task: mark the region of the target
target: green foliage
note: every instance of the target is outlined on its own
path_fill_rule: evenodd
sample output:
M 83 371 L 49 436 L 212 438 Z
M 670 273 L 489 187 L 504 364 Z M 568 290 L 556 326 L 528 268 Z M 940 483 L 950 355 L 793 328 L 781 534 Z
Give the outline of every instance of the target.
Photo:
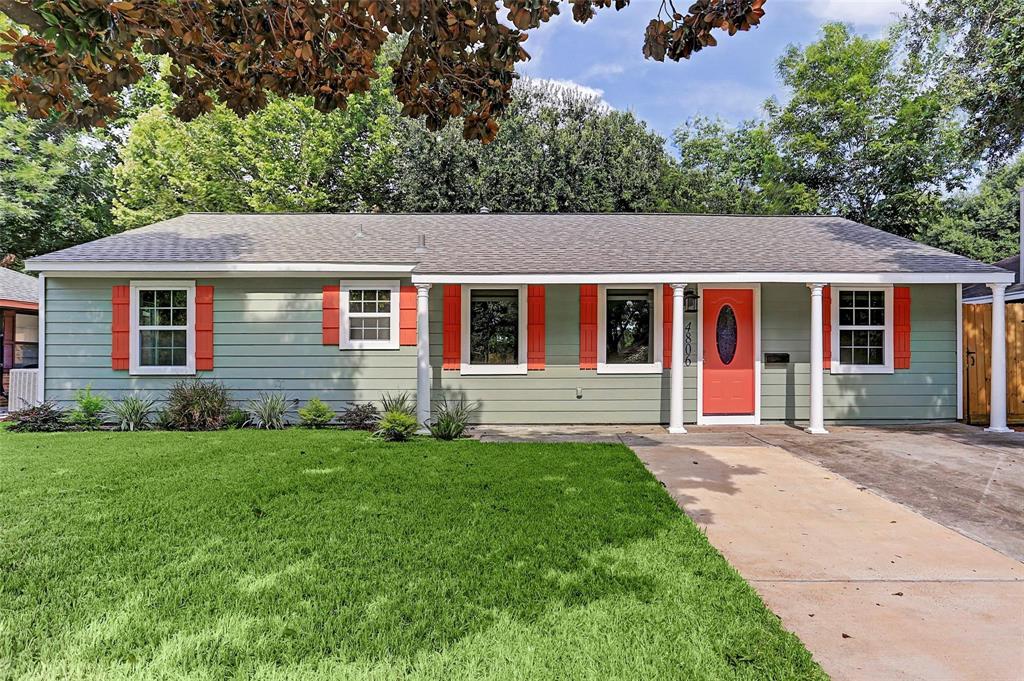
M 322 428 L 330 424 L 334 419 L 336 415 L 334 411 L 326 404 L 318 398 L 314 397 L 308 401 L 305 407 L 299 409 L 298 412 L 300 418 L 300 422 L 303 426 L 311 428 Z
M 416 406 L 414 398 L 407 392 L 403 392 L 396 395 L 389 393 L 385 393 L 381 399 L 382 411 L 386 413 L 393 412 L 397 412 L 404 413 L 411 416 L 415 416 L 416 410 Z
M 378 421 L 374 433 L 374 437 L 387 441 L 396 442 L 406 441 L 413 437 L 418 429 L 418 424 L 415 417 L 403 411 L 386 411 Z
M 452 440 L 460 438 L 464 435 L 470 417 L 477 407 L 468 403 L 463 398 L 453 404 L 449 404 L 446 398 L 435 406 L 433 417 L 428 424 L 428 429 L 433 437 L 443 440 Z
M 777 64 L 782 82 L 792 93 L 785 105 L 770 99 L 766 106 L 769 128 L 784 164 L 782 179 L 793 186 L 802 186 L 817 197 L 823 212 L 836 214 L 904 236 L 915 236 L 938 216 L 943 192 L 962 185 L 969 167 L 964 165 L 961 130 L 955 116 L 955 104 L 929 77 L 933 65 L 914 53 L 901 60 L 894 39 L 871 39 L 853 35 L 843 24 L 826 24 L 821 39 L 803 49 L 791 46 Z
M 976 191 L 956 194 L 946 200 L 944 216 L 926 229 L 922 239 L 935 246 L 986 262 L 996 262 L 1019 252 L 1020 221 L 1020 201 L 1019 188 L 1024 186 L 1024 156 L 1007 165 L 994 169 L 984 176 Z
M 366 430 L 370 431 L 374 430 L 379 419 L 379 413 L 377 407 L 371 403 L 364 403 L 360 404 L 352 404 L 338 417 L 338 421 L 345 429 Z
M 67 422 L 65 412 L 50 401 L 30 407 L 11 413 L 5 424 L 10 432 L 55 432 L 68 430 L 70 426 Z
M 297 401 L 288 399 L 283 393 L 260 393 L 259 397 L 249 403 L 248 409 L 250 416 L 248 424 L 258 429 L 277 430 L 285 428 L 288 422 L 287 415 Z
M 86 388 L 77 390 L 75 394 L 76 407 L 68 413 L 67 418 L 68 423 L 78 428 L 88 430 L 96 429 L 103 425 L 103 417 L 110 405 L 110 401 L 105 397 L 93 394 L 91 387 L 87 384 Z
M 111 410 L 116 418 L 118 429 L 124 431 L 134 431 L 149 428 L 149 421 L 154 409 L 155 401 L 133 394 L 126 397 L 119 402 L 112 405 Z
M 175 417 L 169 409 L 166 408 L 156 411 L 153 422 L 153 426 L 157 429 L 165 431 L 170 430 L 174 430 L 176 427 Z
M 665 157 L 664 140 L 629 112 L 614 111 L 591 95 L 552 83 L 524 79 L 517 84 L 509 110 L 502 119 L 502 130 L 496 140 L 486 146 L 463 140 L 460 128 L 452 125 L 435 134 L 416 121 L 398 121 L 396 143 L 401 152 L 395 159 L 395 196 L 385 208 L 396 211 L 476 213 L 485 208 L 495 212 L 630 212 L 656 210 L 659 206 L 658 189 Z
M 228 391 L 224 386 L 215 382 L 192 379 L 179 381 L 168 391 L 166 405 L 166 424 L 169 428 L 179 430 L 215 430 L 223 427 L 230 412 L 230 401 Z
M 248 412 L 240 408 L 235 407 L 231 410 L 225 422 L 226 426 L 233 429 L 238 429 L 246 427 L 249 422 L 250 416 Z

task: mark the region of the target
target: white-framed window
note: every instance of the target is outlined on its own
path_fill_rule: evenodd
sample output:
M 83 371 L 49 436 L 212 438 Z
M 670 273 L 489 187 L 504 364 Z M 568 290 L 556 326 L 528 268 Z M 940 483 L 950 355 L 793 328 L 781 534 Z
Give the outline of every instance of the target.
M 512 285 L 462 285 L 461 354 L 461 373 L 466 374 L 527 374 L 527 313 L 526 286 Z
M 831 344 L 832 348 L 831 373 L 894 373 L 893 324 L 893 288 L 889 286 L 870 287 L 833 287 L 831 294 Z
M 630 285 L 614 286 L 604 285 L 599 287 L 598 300 L 598 373 L 622 373 L 629 374 L 662 372 L 662 285 Z
M 195 374 L 195 281 L 132 281 L 130 287 L 130 319 L 129 366 L 131 374 L 178 375 Z
M 340 288 L 340 349 L 399 349 L 399 299 L 400 283 L 396 280 L 344 282 Z

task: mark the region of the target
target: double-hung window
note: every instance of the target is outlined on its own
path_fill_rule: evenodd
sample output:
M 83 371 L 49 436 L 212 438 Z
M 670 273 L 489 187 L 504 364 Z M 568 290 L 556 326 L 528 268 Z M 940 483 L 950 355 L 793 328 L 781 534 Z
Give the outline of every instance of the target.
M 526 341 L 527 315 L 526 286 L 462 286 L 462 374 L 527 374 Z
M 837 288 L 832 291 L 832 358 L 831 369 L 833 373 L 893 373 L 893 287 L 871 288 Z
M 193 281 L 154 281 L 150 282 L 132 282 L 130 304 L 131 323 L 130 354 L 130 371 L 134 374 L 193 374 L 195 370 L 195 285 Z
M 345 349 L 397 349 L 399 345 L 399 281 L 367 281 L 341 285 L 340 293 L 341 322 L 340 327 L 340 348 Z
M 660 287 L 651 285 L 621 287 L 603 286 L 599 288 L 598 311 L 598 373 L 660 373 L 662 369 L 662 317 Z

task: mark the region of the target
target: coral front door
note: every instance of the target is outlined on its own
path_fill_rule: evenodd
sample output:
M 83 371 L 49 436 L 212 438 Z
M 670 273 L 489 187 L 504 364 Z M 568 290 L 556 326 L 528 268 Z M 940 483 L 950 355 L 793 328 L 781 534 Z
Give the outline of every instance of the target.
M 750 289 L 726 289 L 704 288 L 702 293 L 703 301 L 703 414 L 707 416 L 753 415 L 755 411 L 754 321 L 754 291 Z

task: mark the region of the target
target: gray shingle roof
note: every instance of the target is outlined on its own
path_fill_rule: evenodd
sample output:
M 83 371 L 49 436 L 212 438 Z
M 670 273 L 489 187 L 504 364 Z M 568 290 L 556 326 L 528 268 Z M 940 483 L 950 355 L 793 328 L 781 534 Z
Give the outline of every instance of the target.
M 36 258 L 30 262 L 38 267 L 54 261 L 103 261 L 351 263 L 417 264 L 417 273 L 498 274 L 716 272 L 976 273 L 1001 270 L 841 218 L 824 216 L 725 216 L 662 214 L 189 214 Z M 419 235 L 426 235 L 427 251 L 415 251 Z
M 1006 293 L 1013 293 L 1024 291 L 1024 283 L 1021 282 L 1020 269 L 1020 254 L 995 262 L 994 266 L 1015 273 L 1015 283 L 1006 288 Z M 971 298 L 991 296 L 992 292 L 986 285 L 982 284 L 964 285 L 962 293 L 963 298 L 967 300 Z
M 0 267 L 0 300 L 12 300 L 21 302 L 36 303 L 38 299 L 38 280 L 34 277 L 2 267 Z

